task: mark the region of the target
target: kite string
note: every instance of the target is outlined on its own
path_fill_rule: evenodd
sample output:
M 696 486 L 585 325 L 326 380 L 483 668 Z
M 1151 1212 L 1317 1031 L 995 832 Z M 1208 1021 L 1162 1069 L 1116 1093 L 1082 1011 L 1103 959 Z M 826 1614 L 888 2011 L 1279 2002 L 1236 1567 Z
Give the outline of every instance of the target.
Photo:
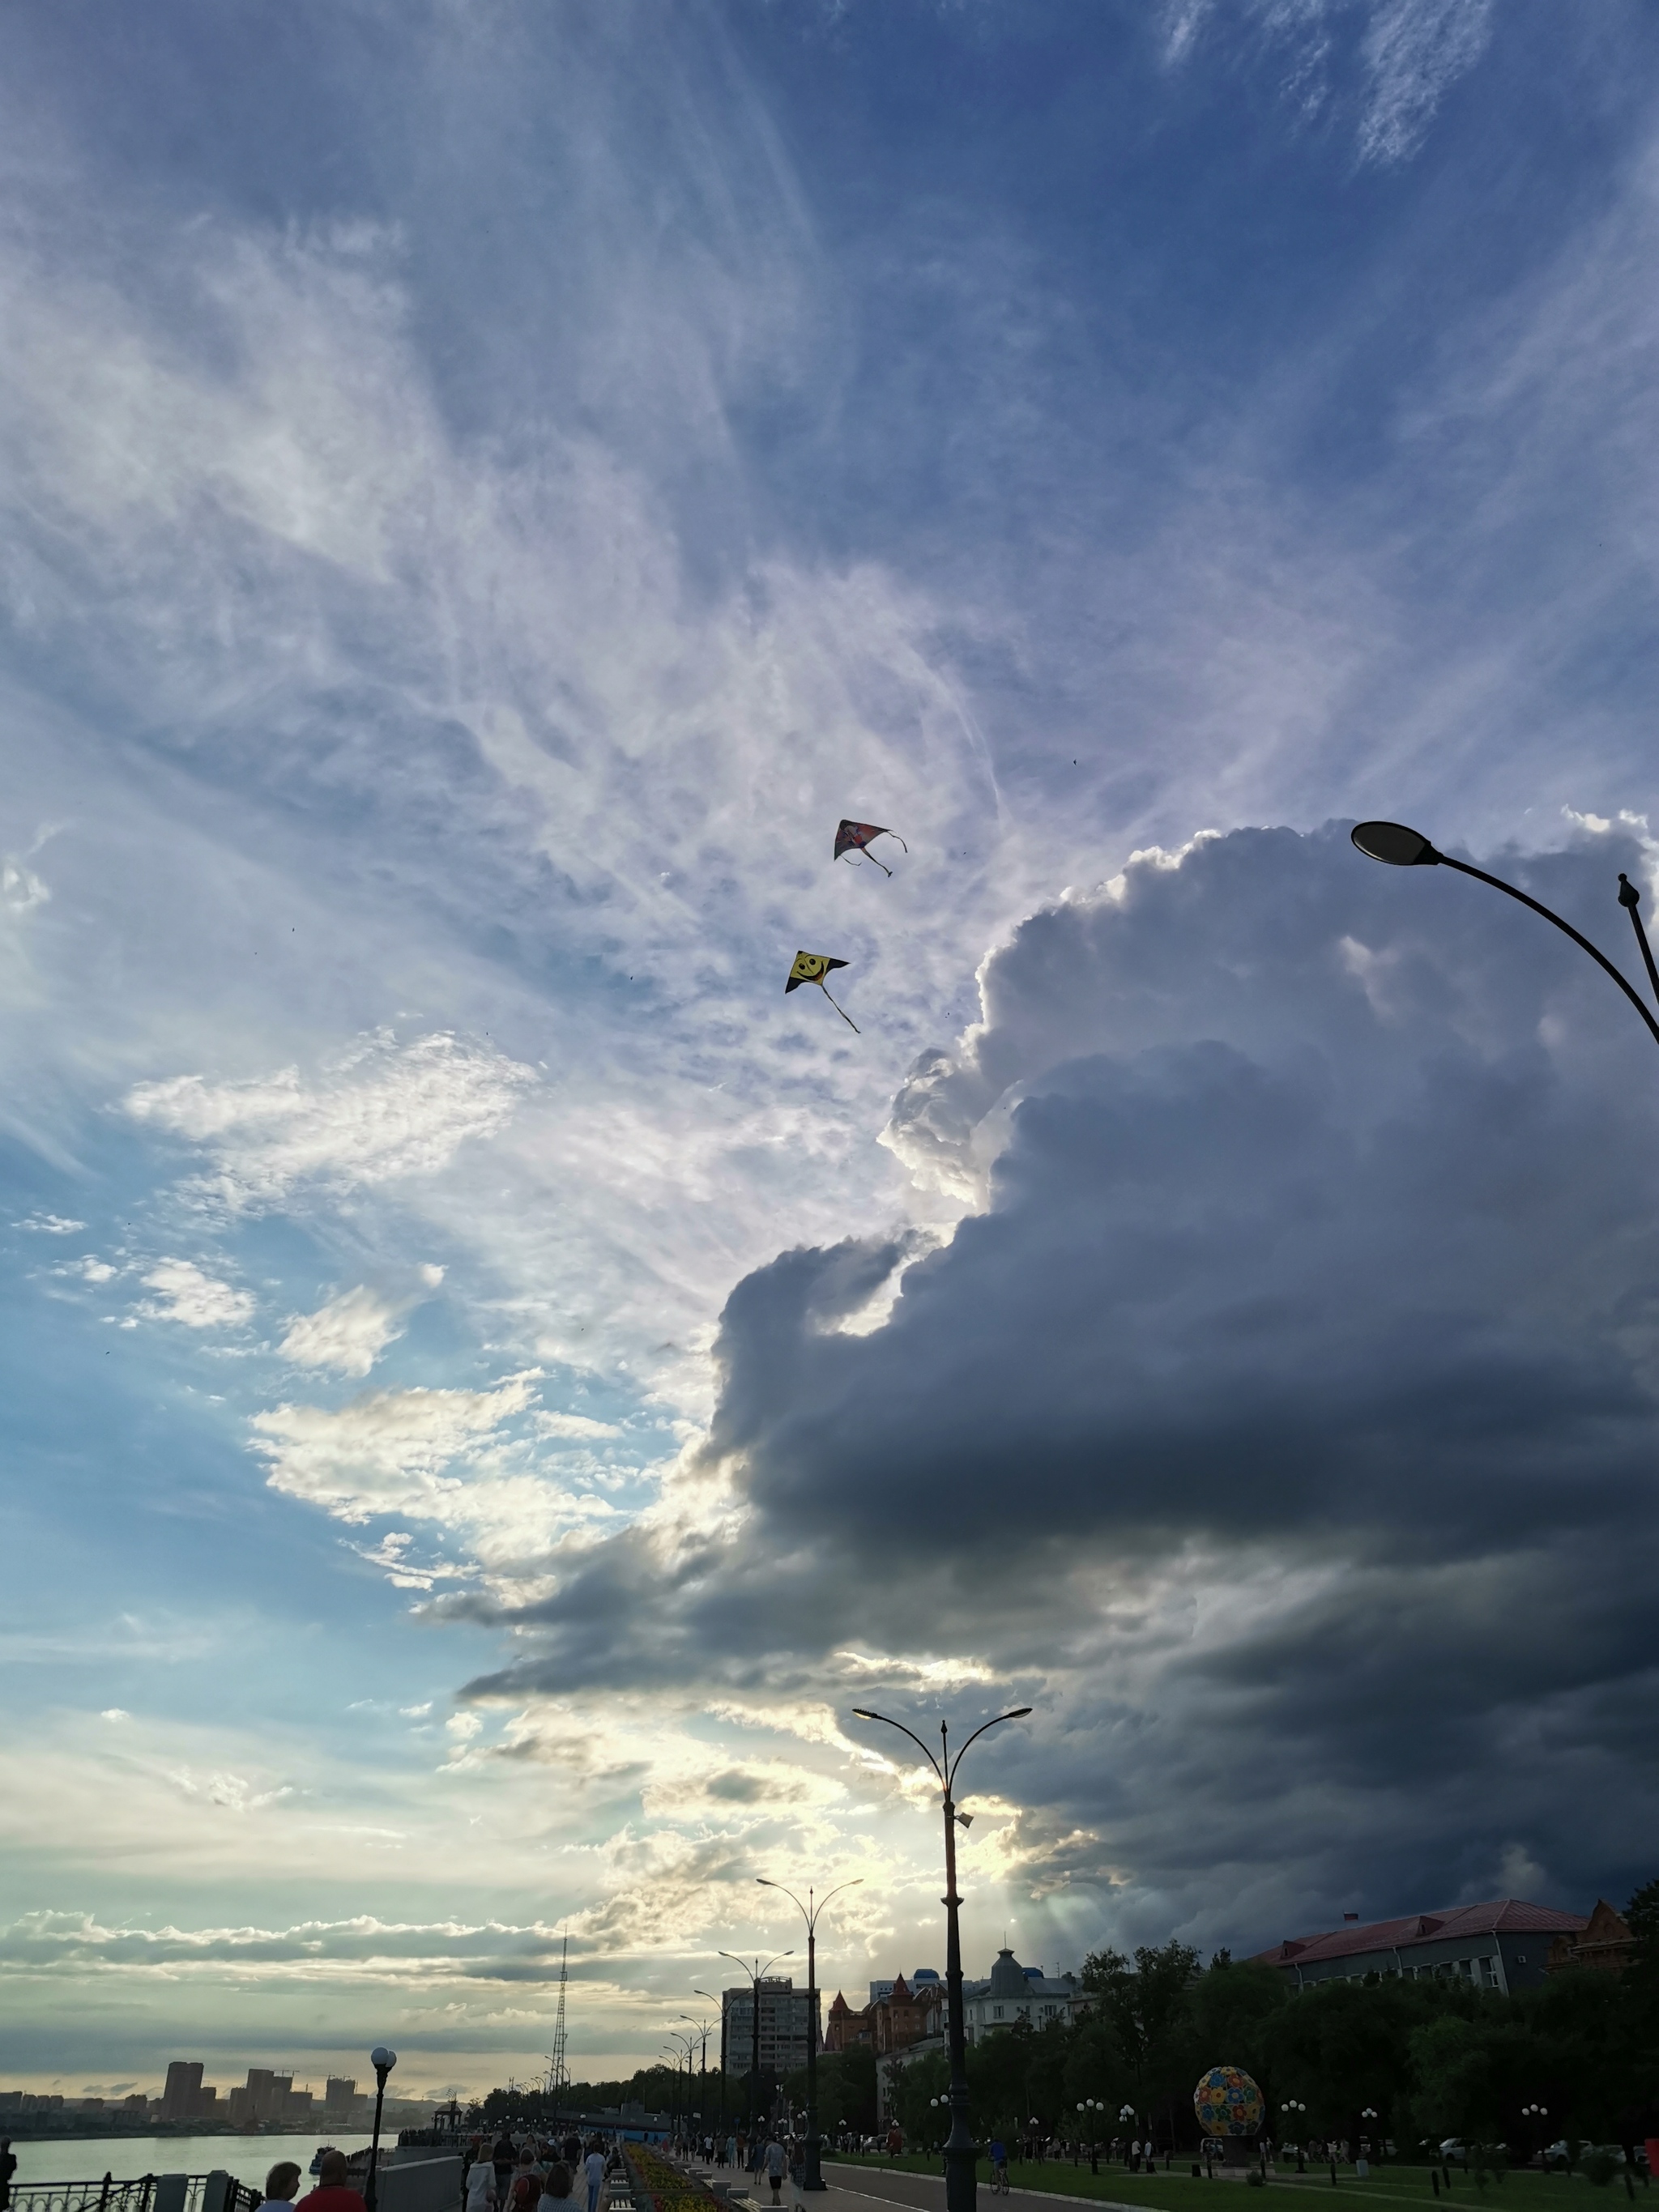
M 817 979 L 821 988 L 830 1004 L 854 1030 L 855 1034 L 861 1034 L 857 1025 L 833 998 L 828 991 L 827 987 L 821 979 Z

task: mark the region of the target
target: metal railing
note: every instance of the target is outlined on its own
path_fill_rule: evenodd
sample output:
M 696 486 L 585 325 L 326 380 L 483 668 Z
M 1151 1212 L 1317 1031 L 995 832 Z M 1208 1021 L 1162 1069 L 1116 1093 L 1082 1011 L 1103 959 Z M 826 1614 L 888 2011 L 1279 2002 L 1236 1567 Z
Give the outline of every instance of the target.
M 12 2212 L 252 2212 L 262 2201 L 261 2192 L 222 2171 L 206 2174 L 153 2174 L 118 2180 L 107 2173 L 100 2179 L 12 2184 L 9 2196 Z

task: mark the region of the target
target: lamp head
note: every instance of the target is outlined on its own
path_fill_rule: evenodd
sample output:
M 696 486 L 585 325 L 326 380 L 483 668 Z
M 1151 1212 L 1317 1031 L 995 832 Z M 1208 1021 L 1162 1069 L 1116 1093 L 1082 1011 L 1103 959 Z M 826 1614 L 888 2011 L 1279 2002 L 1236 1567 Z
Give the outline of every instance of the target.
M 955 1815 L 957 1821 L 965 1829 L 970 1828 L 975 1816 L 970 1814 L 958 1812 Z
M 397 2053 L 387 2046 L 381 2045 L 374 2047 L 370 2055 L 370 2061 L 379 2079 L 383 2082 L 386 2076 L 397 2064 Z
M 852 1717 L 863 1720 L 874 1720 L 880 1717 L 869 1709 L 855 1708 L 852 1710 Z
M 1397 866 L 1437 864 L 1440 857 L 1430 841 L 1424 835 L 1403 824 L 1375 820 L 1358 823 L 1351 832 L 1351 841 L 1358 851 L 1379 862 Z

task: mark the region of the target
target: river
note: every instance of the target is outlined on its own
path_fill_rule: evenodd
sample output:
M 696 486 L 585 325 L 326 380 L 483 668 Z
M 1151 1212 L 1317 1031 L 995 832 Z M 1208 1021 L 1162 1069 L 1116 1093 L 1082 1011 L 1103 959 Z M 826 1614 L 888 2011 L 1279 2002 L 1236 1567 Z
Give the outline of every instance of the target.
M 287 2160 L 301 2166 L 303 2192 L 317 2185 L 308 2169 L 319 2145 L 330 2142 L 348 2152 L 371 2141 L 368 2132 L 331 2134 L 315 2130 L 301 2135 L 215 2134 L 198 2137 L 143 2136 L 15 2141 L 12 2148 L 19 2163 L 15 2183 L 100 2179 L 106 2171 L 117 2179 L 139 2177 L 148 2172 L 201 2173 L 222 2168 L 243 2183 L 262 2189 L 270 2167 Z

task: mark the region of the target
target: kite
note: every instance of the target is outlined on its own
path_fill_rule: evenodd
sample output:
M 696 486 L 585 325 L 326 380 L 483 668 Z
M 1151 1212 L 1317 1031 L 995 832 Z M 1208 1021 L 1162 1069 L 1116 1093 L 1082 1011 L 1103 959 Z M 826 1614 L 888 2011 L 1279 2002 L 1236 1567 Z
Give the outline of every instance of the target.
M 894 836 L 908 854 L 908 846 L 899 834 L 878 825 L 843 818 L 839 823 L 835 842 L 834 858 L 838 860 L 851 854 L 856 854 L 881 867 L 891 877 L 893 871 L 868 850 L 872 840 L 883 835 Z
M 805 981 L 817 983 L 830 1003 L 858 1035 L 862 1033 L 828 992 L 823 978 L 830 971 L 848 966 L 845 960 L 798 950 L 784 988 L 787 995 Z

